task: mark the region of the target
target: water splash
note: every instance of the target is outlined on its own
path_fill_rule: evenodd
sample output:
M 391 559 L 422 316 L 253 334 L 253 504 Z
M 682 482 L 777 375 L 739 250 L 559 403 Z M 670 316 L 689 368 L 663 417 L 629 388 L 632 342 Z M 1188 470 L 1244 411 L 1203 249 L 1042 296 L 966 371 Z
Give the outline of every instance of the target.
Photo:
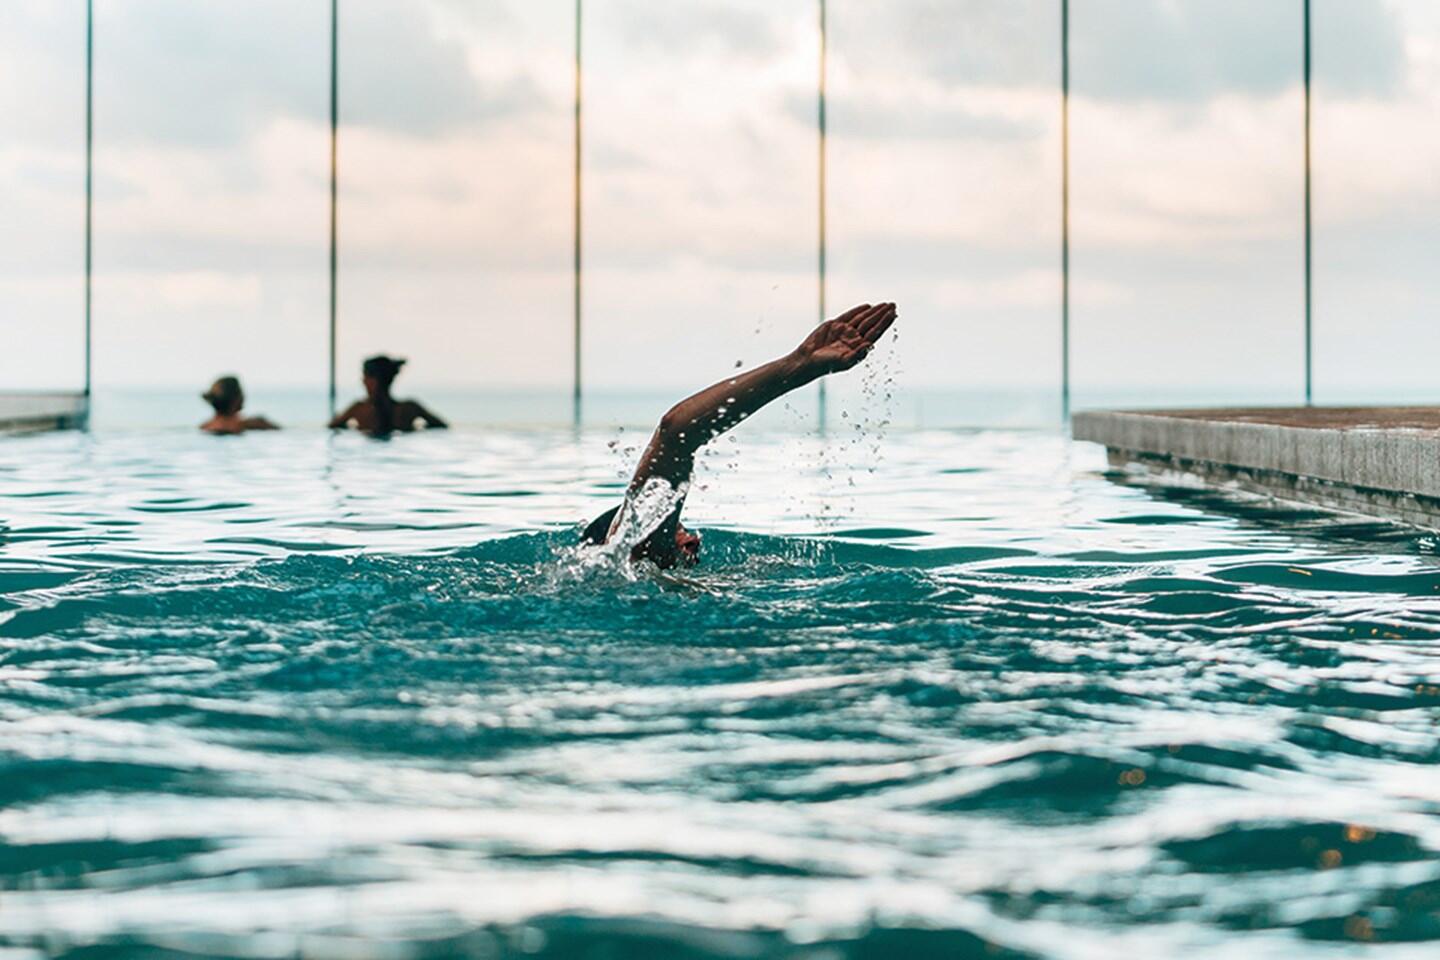
M 600 573 L 617 573 L 631 580 L 639 575 L 639 567 L 650 568 L 648 561 L 632 561 L 632 552 L 663 525 L 668 517 L 683 505 L 690 488 L 688 483 L 675 486 L 662 477 L 651 477 L 637 490 L 628 490 L 611 524 L 608 536 L 602 544 L 583 544 L 564 548 L 558 553 L 554 570 L 554 583 L 560 583 L 587 578 Z

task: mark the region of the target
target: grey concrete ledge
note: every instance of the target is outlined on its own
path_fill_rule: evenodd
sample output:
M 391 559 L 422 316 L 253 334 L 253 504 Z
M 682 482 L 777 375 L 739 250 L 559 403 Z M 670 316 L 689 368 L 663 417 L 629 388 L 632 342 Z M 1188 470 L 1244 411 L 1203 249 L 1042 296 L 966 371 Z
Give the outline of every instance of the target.
M 1300 408 L 1095 412 L 1076 413 L 1072 427 L 1074 438 L 1106 445 L 1112 463 L 1184 471 L 1214 482 L 1231 482 L 1248 490 L 1315 505 L 1440 528 L 1440 408 Z
M 88 414 L 88 402 L 83 393 L 5 393 L 0 395 L 0 433 L 14 433 L 76 428 L 84 425 Z

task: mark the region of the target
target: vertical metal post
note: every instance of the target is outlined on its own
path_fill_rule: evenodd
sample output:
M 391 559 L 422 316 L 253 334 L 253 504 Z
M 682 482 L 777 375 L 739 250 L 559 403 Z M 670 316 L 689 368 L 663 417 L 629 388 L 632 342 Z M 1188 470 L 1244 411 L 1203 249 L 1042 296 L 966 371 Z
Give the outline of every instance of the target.
M 827 261 L 827 61 L 828 54 L 827 11 L 827 0 L 819 0 L 819 38 L 820 42 L 818 88 L 818 313 L 818 323 L 827 320 L 826 287 Z M 821 431 L 825 429 L 827 418 L 827 403 L 826 382 L 821 378 L 818 387 L 818 420 Z
M 330 177 L 329 244 L 329 310 L 328 355 L 329 371 L 328 400 L 330 417 L 336 414 L 337 387 L 337 284 L 338 246 L 337 223 L 338 188 L 338 16 L 338 0 L 331 0 L 330 73 Z
M 573 421 L 576 426 L 580 424 L 582 412 L 582 105 L 583 101 L 582 46 L 583 0 L 575 0 L 574 100 L 573 239 L 573 332 L 572 411 Z
M 1069 101 L 1070 79 L 1069 46 L 1069 0 L 1061 0 L 1061 65 L 1062 121 L 1061 141 L 1062 155 L 1062 245 L 1061 256 L 1062 278 L 1061 343 L 1061 391 L 1062 423 L 1068 424 L 1070 417 L 1071 397 L 1070 364 L 1071 357 L 1070 336 L 1070 163 L 1069 136 Z
M 92 391 L 92 283 L 93 261 L 93 55 L 94 19 L 93 0 L 87 0 L 86 7 L 85 155 L 85 214 L 84 237 L 84 385 L 85 411 L 88 418 Z
M 1303 19 L 1304 123 L 1304 209 L 1305 215 L 1304 258 L 1305 306 L 1304 346 L 1305 352 L 1305 406 L 1313 406 L 1313 287 L 1312 220 L 1311 107 L 1312 95 L 1312 47 L 1311 0 L 1303 0 Z

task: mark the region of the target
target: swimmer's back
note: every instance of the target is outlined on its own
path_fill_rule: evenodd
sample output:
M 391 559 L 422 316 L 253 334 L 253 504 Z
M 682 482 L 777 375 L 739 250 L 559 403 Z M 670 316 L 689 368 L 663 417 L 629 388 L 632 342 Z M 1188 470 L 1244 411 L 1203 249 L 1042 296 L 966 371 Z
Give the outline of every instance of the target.
M 413 432 L 422 423 L 427 429 L 445 429 L 448 425 L 418 402 L 413 400 L 400 400 L 393 405 L 389 424 L 386 430 L 390 432 Z M 355 403 L 332 421 L 332 427 L 352 427 L 366 433 L 375 433 L 381 430 L 374 403 L 367 399 Z

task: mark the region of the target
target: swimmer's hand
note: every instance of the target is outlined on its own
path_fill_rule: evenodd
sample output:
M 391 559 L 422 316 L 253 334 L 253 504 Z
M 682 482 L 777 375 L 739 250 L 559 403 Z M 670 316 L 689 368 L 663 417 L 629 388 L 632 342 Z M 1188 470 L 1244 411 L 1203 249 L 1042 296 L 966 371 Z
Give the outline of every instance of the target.
M 817 326 L 794 351 L 773 361 L 721 381 L 677 403 L 664 414 L 641 458 L 629 489 L 639 491 L 653 477 L 661 477 L 677 490 L 692 478 L 696 450 L 774 400 L 829 373 L 850 369 L 862 361 L 898 316 L 894 302 L 875 305 L 863 304 Z
M 898 317 L 895 303 L 884 303 L 877 305 L 861 304 L 815 328 L 796 350 L 794 356 L 803 364 L 810 375 L 819 376 L 852 368 L 864 359 Z

